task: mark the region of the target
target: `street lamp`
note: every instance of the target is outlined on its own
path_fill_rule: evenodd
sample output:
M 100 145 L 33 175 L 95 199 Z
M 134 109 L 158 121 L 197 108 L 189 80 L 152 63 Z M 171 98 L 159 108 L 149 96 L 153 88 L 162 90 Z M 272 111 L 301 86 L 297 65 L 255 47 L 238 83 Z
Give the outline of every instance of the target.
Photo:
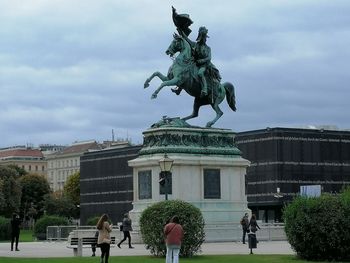
M 166 153 L 165 153 L 163 158 L 158 161 L 159 165 L 161 170 L 160 177 L 159 181 L 160 185 L 164 185 L 165 191 L 165 200 L 168 200 L 168 176 L 171 176 L 171 170 L 174 160 L 169 158 Z

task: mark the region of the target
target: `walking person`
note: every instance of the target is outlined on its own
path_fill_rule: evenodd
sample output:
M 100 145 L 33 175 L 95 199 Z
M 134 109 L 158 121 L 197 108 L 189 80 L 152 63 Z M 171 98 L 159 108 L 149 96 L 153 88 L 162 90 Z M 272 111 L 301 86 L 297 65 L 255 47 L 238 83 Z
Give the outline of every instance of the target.
M 256 229 L 260 229 L 259 224 L 258 226 L 255 214 L 252 214 L 252 216 L 249 223 L 248 228 L 250 227 L 250 231 L 254 233 L 258 230 Z
M 259 225 L 257 223 L 255 214 L 252 214 L 252 216 L 249 223 L 248 228 L 250 227 L 250 232 L 248 235 L 248 242 L 250 250 L 250 254 L 253 254 L 252 250 L 253 248 L 257 248 L 257 244 L 258 242 L 256 237 L 256 233 L 257 229 L 260 229 Z
M 242 243 L 245 244 L 245 240 L 248 229 L 249 221 L 248 217 L 248 213 L 245 213 L 245 214 L 241 220 L 240 223 L 242 227 L 243 234 L 242 239 Z
M 132 220 L 130 218 L 129 213 L 125 213 L 124 216 L 122 224 L 122 232 L 123 230 L 124 238 L 116 245 L 120 248 L 122 247 L 120 246 L 128 237 L 128 241 L 129 247 L 131 249 L 135 248 L 131 245 L 131 238 L 130 231 L 132 231 Z
M 112 230 L 112 223 L 111 226 L 108 222 L 108 218 L 109 219 L 107 214 L 103 214 L 100 218 L 96 226 L 99 232 L 97 241 L 97 245 L 99 246 L 101 250 L 101 254 L 100 263 L 108 263 L 109 256 L 110 252 L 110 246 L 111 240 L 110 233 Z
M 96 231 L 95 234 L 94 238 L 96 239 L 96 243 L 91 244 L 92 253 L 92 257 L 95 257 L 96 255 L 97 240 L 98 239 L 99 231 Z
M 168 224 L 166 224 L 163 231 L 165 236 L 166 250 L 166 263 L 178 263 L 179 261 L 179 255 L 184 233 L 182 227 L 179 223 L 179 219 L 176 215 L 175 217 L 174 215 Z
M 15 242 L 15 251 L 19 251 L 18 246 L 20 232 L 20 228 L 21 222 L 19 215 L 15 213 L 14 212 L 11 221 L 11 251 L 13 251 L 14 244 Z

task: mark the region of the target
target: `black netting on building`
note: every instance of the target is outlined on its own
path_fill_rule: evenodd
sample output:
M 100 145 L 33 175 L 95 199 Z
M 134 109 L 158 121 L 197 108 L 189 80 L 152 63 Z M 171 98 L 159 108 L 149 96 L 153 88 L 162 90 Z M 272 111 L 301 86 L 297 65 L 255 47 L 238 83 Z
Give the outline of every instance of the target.
M 87 153 L 81 157 L 81 179 L 80 183 L 81 191 L 81 223 L 84 224 L 88 218 L 100 215 L 107 212 L 113 220 L 121 221 L 124 213 L 132 210 L 133 192 L 133 172 L 132 168 L 128 166 L 128 161 L 137 158 L 141 146 L 134 146 L 117 149 L 113 149 Z

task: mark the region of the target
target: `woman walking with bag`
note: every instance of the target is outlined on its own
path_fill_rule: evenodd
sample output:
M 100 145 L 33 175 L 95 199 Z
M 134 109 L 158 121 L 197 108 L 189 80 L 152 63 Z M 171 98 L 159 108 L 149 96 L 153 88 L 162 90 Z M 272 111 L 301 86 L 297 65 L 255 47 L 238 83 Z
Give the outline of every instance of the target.
M 181 245 L 182 240 L 184 235 L 182 226 L 179 223 L 179 218 L 175 215 L 170 221 L 164 228 L 164 231 L 166 247 L 167 251 L 166 252 L 166 263 L 178 263 L 179 261 L 179 256 Z
M 103 214 L 99 220 L 96 226 L 99 232 L 98 237 L 97 243 L 101 250 L 101 256 L 100 263 L 108 263 L 109 256 L 110 250 L 110 246 L 111 240 L 110 233 L 112 230 L 112 225 L 113 224 L 109 225 L 108 220 L 109 219 L 107 214 Z
M 120 246 L 128 237 L 128 241 L 129 247 L 131 249 L 135 248 L 131 245 L 131 238 L 130 231 L 132 231 L 132 221 L 129 216 L 129 213 L 125 213 L 124 216 L 122 224 L 121 228 L 122 227 L 121 231 L 123 231 L 124 237 L 117 245 L 120 249 L 122 247 Z

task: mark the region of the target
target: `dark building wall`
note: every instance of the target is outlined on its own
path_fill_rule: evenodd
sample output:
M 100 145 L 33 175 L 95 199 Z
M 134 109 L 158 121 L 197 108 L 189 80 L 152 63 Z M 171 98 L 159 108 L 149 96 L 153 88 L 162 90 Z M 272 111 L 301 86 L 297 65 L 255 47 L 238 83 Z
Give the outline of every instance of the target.
M 80 214 L 81 224 L 85 224 L 88 218 L 101 215 L 106 212 L 113 222 L 120 222 L 124 213 L 132 210 L 133 192 L 133 172 L 132 168 L 128 166 L 128 161 L 137 158 L 141 146 L 132 146 L 130 147 L 110 149 L 86 153 L 81 158 L 80 172 L 81 176 L 80 180 L 81 194 Z
M 335 131 L 303 129 L 275 128 L 269 128 L 267 129 L 238 133 L 235 140 L 238 147 L 242 152 L 242 156 L 252 162 L 251 166 L 247 169 L 246 182 L 247 187 L 246 191 L 249 207 L 257 214 L 263 214 L 262 210 L 266 210 L 264 217 L 267 221 L 267 214 L 270 213 L 274 218 L 269 218 L 268 220 L 280 220 L 280 210 L 283 204 L 292 200 L 295 196 L 299 194 L 301 185 L 313 185 L 318 184 L 322 186 L 322 192 L 328 192 L 332 193 L 339 192 L 346 185 L 350 184 L 350 132 L 346 131 Z M 279 198 L 275 197 L 277 186 L 281 190 L 283 197 Z

